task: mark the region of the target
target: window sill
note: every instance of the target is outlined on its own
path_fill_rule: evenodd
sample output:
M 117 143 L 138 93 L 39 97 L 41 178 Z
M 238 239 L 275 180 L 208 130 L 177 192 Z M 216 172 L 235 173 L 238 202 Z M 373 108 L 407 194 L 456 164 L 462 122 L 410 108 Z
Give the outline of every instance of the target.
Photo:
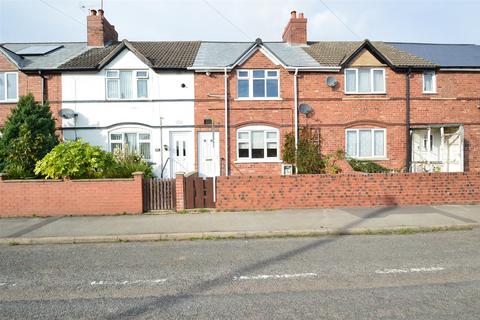
M 351 159 L 362 161 L 386 161 L 390 160 L 389 158 L 385 157 L 351 157 Z
M 18 103 L 19 100 L 0 100 L 0 104 L 14 104 Z
M 356 95 L 385 95 L 388 93 L 386 92 L 373 92 L 369 93 L 353 92 L 344 92 L 345 95 L 351 95 L 349 96 Z
M 278 159 L 246 159 L 244 160 L 237 160 L 233 162 L 236 164 L 244 164 L 261 163 L 283 163 L 283 161 Z
M 284 100 L 281 98 L 235 98 L 234 101 L 271 101 L 269 100 L 276 101 L 280 101 Z
M 438 93 L 436 92 L 423 92 L 423 94 L 428 95 L 435 95 Z

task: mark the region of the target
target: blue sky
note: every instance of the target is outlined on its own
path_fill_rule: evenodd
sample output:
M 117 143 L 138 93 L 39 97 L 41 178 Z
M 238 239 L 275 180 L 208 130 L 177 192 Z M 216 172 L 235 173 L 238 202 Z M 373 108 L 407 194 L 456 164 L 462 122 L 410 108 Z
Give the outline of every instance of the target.
M 349 40 L 364 39 L 392 41 L 456 43 L 480 43 L 480 20 L 478 16 L 480 9 L 480 0 L 322 0 L 354 31 L 355 35 L 339 22 L 325 7 L 320 0 L 206 0 L 237 27 L 234 27 L 202 0 L 104 0 L 104 6 L 108 20 L 115 25 L 121 39 L 138 40 L 215 40 L 246 41 L 260 37 L 264 40 L 281 40 L 282 31 L 288 20 L 290 11 L 295 9 L 299 12 L 303 11 L 308 19 L 309 40 Z M 0 42 L 82 41 L 86 39 L 86 16 L 89 8 L 99 8 L 101 0 L 0 0 Z

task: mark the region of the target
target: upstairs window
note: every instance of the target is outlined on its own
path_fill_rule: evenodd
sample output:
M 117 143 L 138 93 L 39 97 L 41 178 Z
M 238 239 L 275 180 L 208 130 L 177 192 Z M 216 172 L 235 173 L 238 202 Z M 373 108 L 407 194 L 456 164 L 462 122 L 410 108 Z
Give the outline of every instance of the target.
M 237 96 L 241 99 L 258 99 L 279 98 L 279 70 L 237 70 Z
M 279 137 L 278 130 L 274 128 L 261 126 L 252 126 L 248 127 L 245 127 L 237 131 L 237 159 L 240 161 L 249 161 L 278 160 L 279 150 Z
M 106 83 L 107 99 L 117 100 L 118 99 L 122 100 L 137 99 L 143 99 L 148 98 L 148 71 L 144 70 L 135 71 L 125 70 L 106 70 Z
M 0 72 L 0 102 L 14 102 L 18 100 L 18 73 L 14 72 Z
M 357 69 L 351 68 L 345 70 L 345 93 L 352 94 L 382 94 L 386 92 L 385 79 L 385 69 L 365 68 L 359 68 Z
M 423 74 L 423 92 L 426 93 L 436 93 L 436 76 L 435 71 L 425 71 Z
M 364 159 L 378 158 L 382 158 L 386 157 L 386 145 L 385 141 L 386 137 L 386 129 L 346 129 L 346 154 L 348 157 Z
M 151 159 L 151 154 L 150 133 L 127 132 L 111 133 L 110 136 L 110 149 L 112 153 L 117 149 L 124 150 L 124 149 L 131 153 L 136 153 L 140 154 L 143 158 L 147 160 Z

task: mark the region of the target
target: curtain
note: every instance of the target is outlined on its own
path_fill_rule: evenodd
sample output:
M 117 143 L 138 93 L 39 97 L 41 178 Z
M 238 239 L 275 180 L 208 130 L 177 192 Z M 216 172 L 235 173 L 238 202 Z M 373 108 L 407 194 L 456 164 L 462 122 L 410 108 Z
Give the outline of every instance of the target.
M 147 80 L 148 79 L 138 79 L 137 82 L 137 97 L 140 98 L 146 98 L 148 97 Z
M 432 73 L 428 72 L 427 72 L 425 73 L 424 74 L 424 91 L 427 92 L 432 92 L 433 90 L 433 77 Z
M 359 81 L 358 86 L 358 91 L 361 92 L 371 92 L 371 73 L 370 69 L 359 69 L 358 72 L 359 73 L 358 76 Z
M 373 72 L 374 88 L 374 92 L 384 92 L 385 90 L 384 72 L 381 70 L 374 70 Z
M 378 130 L 374 131 L 374 144 L 375 142 L 374 149 L 374 156 L 385 156 L 384 151 L 385 144 L 384 143 L 385 140 L 384 131 L 383 131 Z
M 117 79 L 107 79 L 107 98 L 112 99 L 118 99 L 119 97 L 119 89 L 118 91 L 119 80 Z
M 132 97 L 132 72 L 130 71 L 120 71 L 120 98 L 123 99 L 131 99 Z
M 356 71 L 354 70 L 347 70 L 346 73 L 346 91 L 349 92 L 356 92 Z
M 370 130 L 360 130 L 359 133 L 359 156 L 362 157 L 371 157 L 372 155 L 372 131 Z
M 347 138 L 346 145 L 347 143 L 346 150 L 347 156 L 352 157 L 357 156 L 357 132 L 355 131 L 347 131 Z
M 6 78 L 7 86 L 7 99 L 17 99 L 17 75 L 15 74 L 7 74 L 7 80 Z
M 125 144 L 127 145 L 128 149 L 128 151 L 132 153 L 137 151 L 137 134 L 135 133 L 125 133 Z
M 265 142 L 264 143 L 265 132 L 263 131 L 252 131 L 251 135 L 252 143 L 252 158 L 264 158 L 264 154 Z
M 4 73 L 0 73 L 0 101 L 6 99 L 5 94 L 5 81 L 4 77 L 5 75 Z

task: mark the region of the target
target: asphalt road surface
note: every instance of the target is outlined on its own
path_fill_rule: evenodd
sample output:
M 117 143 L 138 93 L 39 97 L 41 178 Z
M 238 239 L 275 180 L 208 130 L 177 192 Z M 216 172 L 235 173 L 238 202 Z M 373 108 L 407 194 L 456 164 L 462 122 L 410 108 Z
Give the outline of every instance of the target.
M 480 319 L 480 230 L 470 231 L 390 236 L 357 236 L 245 240 L 199 241 L 73 245 L 0 246 L 0 319 L 7 319 L 410 319 Z

